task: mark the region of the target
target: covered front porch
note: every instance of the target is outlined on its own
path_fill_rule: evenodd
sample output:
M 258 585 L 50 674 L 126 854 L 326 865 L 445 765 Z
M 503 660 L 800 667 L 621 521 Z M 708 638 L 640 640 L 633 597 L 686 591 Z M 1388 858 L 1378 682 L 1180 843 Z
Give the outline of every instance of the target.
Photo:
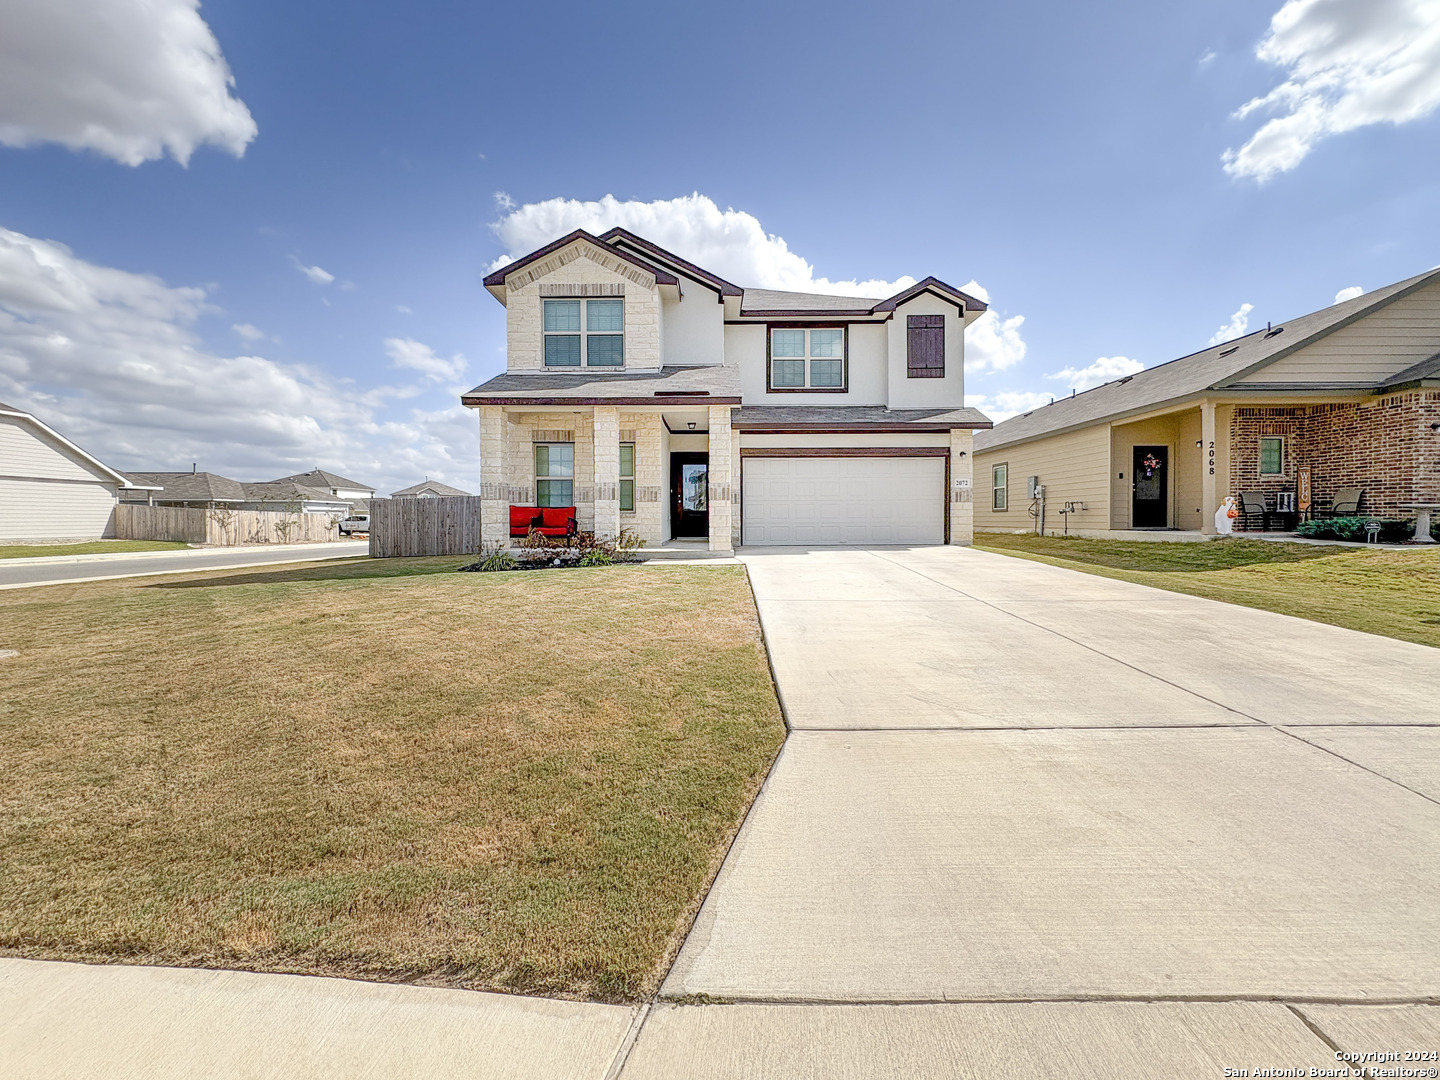
M 577 529 L 612 539 L 627 529 L 651 547 L 703 545 L 709 552 L 730 553 L 738 541 L 734 467 L 738 459 L 738 436 L 731 427 L 731 406 L 696 402 L 641 408 L 623 405 L 561 403 L 480 406 L 482 542 L 511 544 L 525 534 L 530 508 L 537 510 L 572 508 Z

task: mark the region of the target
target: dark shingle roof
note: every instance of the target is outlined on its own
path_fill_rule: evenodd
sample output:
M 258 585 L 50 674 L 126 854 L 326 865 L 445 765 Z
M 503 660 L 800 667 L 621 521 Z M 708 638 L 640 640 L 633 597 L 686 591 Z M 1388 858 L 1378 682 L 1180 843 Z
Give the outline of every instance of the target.
M 472 493 L 435 481 L 428 480 L 391 493 L 391 497 L 406 497 L 418 494 L 423 491 L 431 491 L 440 496 L 468 496 Z
M 330 502 L 341 501 L 329 489 L 298 483 L 288 478 L 271 482 L 244 483 L 240 485 L 247 501 L 278 500 L 301 501 L 321 501 Z
M 734 427 L 744 430 L 763 430 L 767 428 L 816 429 L 833 429 L 847 426 L 884 427 L 894 426 L 936 430 L 955 428 L 989 428 L 990 420 L 978 410 L 971 408 L 891 409 L 881 406 L 745 406 L 738 410 L 732 421 Z
M 274 483 L 289 481 L 307 487 L 325 489 L 325 494 L 329 495 L 329 488 L 341 488 L 374 492 L 374 488 L 345 478 L 321 469 L 317 468 L 308 472 L 281 478 Z
M 692 398 L 699 404 L 738 404 L 741 393 L 739 371 L 734 367 L 701 366 L 697 367 L 665 367 L 656 372 L 641 373 L 582 370 L 562 374 L 552 371 L 518 372 L 499 375 L 462 396 L 462 402 L 467 405 L 537 402 L 602 403 L 669 403 Z
M 1148 369 L 1003 421 L 976 439 L 975 450 L 988 450 L 1085 426 L 1110 418 L 1147 410 L 1209 390 L 1226 388 L 1251 371 L 1282 358 L 1440 277 L 1439 268 L 1309 314 L 1248 335 Z
M 878 298 L 865 298 L 850 296 L 841 296 L 751 288 L 746 287 L 743 291 L 741 306 L 742 315 L 762 311 L 790 311 L 843 312 L 858 314 L 869 314 L 882 300 Z
M 158 487 L 162 489 L 154 496 L 158 501 L 209 502 L 235 502 L 244 501 L 246 497 L 242 484 L 228 478 L 206 472 L 127 472 L 127 476 L 132 483 L 146 487 Z

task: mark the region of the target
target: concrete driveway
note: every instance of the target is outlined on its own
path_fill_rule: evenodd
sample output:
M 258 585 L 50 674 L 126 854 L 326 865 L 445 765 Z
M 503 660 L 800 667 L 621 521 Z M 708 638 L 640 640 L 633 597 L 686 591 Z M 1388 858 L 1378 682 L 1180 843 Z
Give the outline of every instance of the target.
M 364 1076 L 412 1075 L 629 1080 L 1192 1078 L 1247 1075 L 1345 1075 L 1343 1056 L 1440 1052 L 1440 651 L 968 549 L 744 552 L 792 731 L 656 1001 L 632 1008 L 269 975 L 106 968 L 0 960 L 0 1076 Z M 1432 1077 L 1440 1060 L 1378 1061 Z
M 870 1074 L 907 1075 L 889 1039 L 930 1015 L 928 1048 L 964 1075 L 1130 1075 L 1115 1045 L 1164 1047 L 1152 1075 L 1218 1075 L 1222 1065 L 1284 1065 L 1298 1037 L 1309 1065 L 1333 1064 L 1341 1027 L 1369 1024 L 1378 1051 L 1392 1023 L 1439 1050 L 1440 896 L 1440 651 L 972 550 L 935 548 L 745 553 L 792 733 L 661 993 L 674 1001 L 701 995 L 737 1003 L 650 1020 L 631 1058 L 679 1076 L 762 1075 L 739 1048 L 755 1024 L 789 1046 L 819 1048 L 826 1022 L 813 1010 L 885 1002 L 882 1018 L 829 1024 L 878 1024 Z M 1074 1071 L 1012 1053 L 992 1070 L 972 1037 L 937 1031 L 1013 1022 L 1048 1030 L 1076 1022 L 1089 1032 L 1091 1066 Z M 702 1036 L 737 1062 L 733 1071 L 683 1064 Z M 1208 1050 L 1183 1051 L 1197 1024 L 1210 1025 Z

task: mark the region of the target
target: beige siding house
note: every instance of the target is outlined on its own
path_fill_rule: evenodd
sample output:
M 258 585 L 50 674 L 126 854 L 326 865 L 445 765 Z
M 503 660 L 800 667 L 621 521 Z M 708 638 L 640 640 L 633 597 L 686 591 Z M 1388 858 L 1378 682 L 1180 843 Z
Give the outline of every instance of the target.
M 577 528 L 610 537 L 627 528 L 651 545 L 688 539 L 725 552 L 739 545 L 970 543 L 972 434 L 990 421 L 964 404 L 963 332 L 986 305 L 932 277 L 888 299 L 868 299 L 741 288 L 623 229 L 599 237 L 579 230 L 493 272 L 484 285 L 507 309 L 507 371 L 462 396 L 479 415 L 484 542 L 509 542 L 550 511 L 573 511 Z
M 977 530 L 1032 532 L 1043 509 L 1045 531 L 1108 535 L 1134 530 L 1214 532 L 1215 513 L 1225 497 L 1247 493 L 1263 502 L 1268 514 L 1240 518 L 1240 529 L 1293 522 L 1302 510 L 1307 476 L 1314 510 L 1322 511 L 1345 489 L 1363 491 L 1359 513 L 1394 518 L 1415 517 L 1414 504 L 1440 502 L 1440 271 L 1432 271 L 1328 308 L 1138 373 L 1008 420 L 976 435 Z M 1044 499 L 1030 494 L 1038 482 Z
M 127 477 L 96 459 L 28 412 L 0 403 L 0 540 L 95 539 L 114 536 L 114 513 L 121 491 L 135 487 Z

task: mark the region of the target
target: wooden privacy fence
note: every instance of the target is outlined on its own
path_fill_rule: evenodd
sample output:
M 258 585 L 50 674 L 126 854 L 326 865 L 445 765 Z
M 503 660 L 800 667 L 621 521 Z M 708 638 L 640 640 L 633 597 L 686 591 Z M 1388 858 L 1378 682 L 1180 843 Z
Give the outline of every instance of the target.
M 481 543 L 481 498 L 477 496 L 450 496 L 429 498 L 373 499 L 370 504 L 370 557 L 398 557 L 479 553 Z
M 269 544 L 338 541 L 338 515 L 317 513 L 228 510 L 121 504 L 116 509 L 116 538 L 121 539 L 144 540 L 162 540 L 211 545 Z

